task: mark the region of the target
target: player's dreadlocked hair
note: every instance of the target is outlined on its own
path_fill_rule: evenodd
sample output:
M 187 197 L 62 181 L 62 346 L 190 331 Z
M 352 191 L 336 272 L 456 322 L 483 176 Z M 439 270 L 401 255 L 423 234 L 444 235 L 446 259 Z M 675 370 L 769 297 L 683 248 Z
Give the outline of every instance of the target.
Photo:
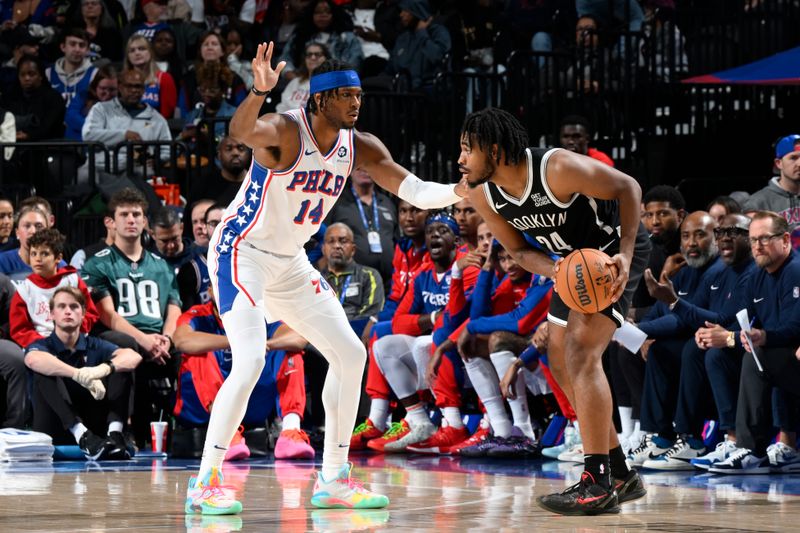
M 496 160 L 497 164 L 501 163 L 501 153 L 505 158 L 505 164 L 514 165 L 518 163 L 523 159 L 525 150 L 528 146 L 528 135 L 521 123 L 511 114 L 503 110 L 490 107 L 471 114 L 466 117 L 461 130 L 461 138 L 467 137 L 469 144 L 477 143 L 482 151 L 490 153 L 492 145 L 497 144 L 499 148 Z
M 352 66 L 347 63 L 334 59 L 328 59 L 312 71 L 311 76 L 331 72 L 338 71 L 355 70 Z M 319 110 L 313 94 L 309 96 L 306 106 L 306 111 L 311 114 L 315 114 Z M 326 101 L 335 95 L 339 89 L 337 88 L 321 92 L 321 96 L 320 105 L 324 105 Z

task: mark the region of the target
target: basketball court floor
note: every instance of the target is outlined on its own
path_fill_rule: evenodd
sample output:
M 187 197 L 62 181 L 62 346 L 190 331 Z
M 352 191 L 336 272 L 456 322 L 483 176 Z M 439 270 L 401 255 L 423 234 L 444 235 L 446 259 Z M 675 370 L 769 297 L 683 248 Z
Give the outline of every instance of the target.
M 624 505 L 620 514 L 595 517 L 560 517 L 544 511 L 535 504 L 536 497 L 577 481 L 582 466 L 550 461 L 505 461 L 416 456 L 381 456 L 354 455 L 356 473 L 374 489 L 388 494 L 392 501 L 387 511 L 315 510 L 307 504 L 313 484 L 313 464 L 263 459 L 225 464 L 226 483 L 237 487 L 245 508 L 240 516 L 223 517 L 184 516 L 183 501 L 187 479 L 199 462 L 142 457 L 126 462 L 61 462 L 50 465 L 0 465 L 0 531 L 83 532 L 120 531 L 176 531 L 220 533 L 231 531 L 281 532 L 322 531 L 581 531 L 739 532 L 800 531 L 800 475 L 723 477 L 699 473 L 643 473 L 649 492 L 644 499 Z

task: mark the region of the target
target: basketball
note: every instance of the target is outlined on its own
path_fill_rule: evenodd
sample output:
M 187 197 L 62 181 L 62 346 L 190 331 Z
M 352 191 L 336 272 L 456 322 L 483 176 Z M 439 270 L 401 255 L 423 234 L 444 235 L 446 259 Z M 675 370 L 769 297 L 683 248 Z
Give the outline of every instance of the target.
M 616 274 L 607 263 L 611 259 L 608 255 L 596 249 L 585 248 L 574 251 L 564 258 L 560 265 L 555 281 L 556 289 L 561 299 L 570 309 L 586 314 L 601 312 L 611 304 L 612 286 Z

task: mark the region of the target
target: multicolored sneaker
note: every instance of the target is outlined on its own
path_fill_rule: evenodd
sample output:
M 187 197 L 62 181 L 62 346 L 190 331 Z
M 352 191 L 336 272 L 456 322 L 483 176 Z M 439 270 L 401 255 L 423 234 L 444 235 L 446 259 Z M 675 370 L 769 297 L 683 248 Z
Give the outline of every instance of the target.
M 442 420 L 442 426 L 431 437 L 423 441 L 413 444 L 407 446 L 407 451 L 416 453 L 429 454 L 449 454 L 452 447 L 466 440 L 469 436 L 466 427 L 455 428 L 447 424 L 446 420 Z
M 381 437 L 370 440 L 367 444 L 368 448 L 382 453 L 385 451 L 384 448 L 387 443 L 393 442 L 401 438 L 410 432 L 411 428 L 404 419 L 399 422 L 393 423 L 390 427 Z
M 638 473 L 635 469 L 631 469 L 623 479 L 619 479 L 612 477 L 612 485 L 617 493 L 618 500 L 620 504 L 638 499 L 646 495 L 647 491 L 644 486 Z
M 607 489 L 598 484 L 589 472 L 584 471 L 579 483 L 568 488 L 563 492 L 538 497 L 537 502 L 542 508 L 558 514 L 571 516 L 580 515 L 593 515 L 611 513 L 619 513 L 620 509 L 617 494 L 614 489 Z
M 486 455 L 489 457 L 506 458 L 522 458 L 535 456 L 538 452 L 536 443 L 525 435 L 520 429 L 514 426 L 510 436 L 506 439 L 502 439 L 493 447 L 488 450 Z
M 227 461 L 234 461 L 244 459 L 250 457 L 250 451 L 245 442 L 243 434 L 244 430 L 244 427 L 240 425 L 230 443 L 224 459 Z
M 276 459 L 313 459 L 315 456 L 315 450 L 311 447 L 308 435 L 302 429 L 288 429 L 281 432 L 275 444 L 274 455 Z
M 437 429 L 430 421 L 410 427 L 410 431 L 399 438 L 395 439 L 384 444 L 384 453 L 398 453 L 405 452 L 408 446 L 420 443 L 430 438 L 436 433 Z
M 371 420 L 368 417 L 364 422 L 356 427 L 351 437 L 350 446 L 350 451 L 366 449 L 369 441 L 375 439 L 380 438 L 385 432 L 377 428 Z
M 322 473 L 318 473 L 311 500 L 311 504 L 318 508 L 333 509 L 376 509 L 386 507 L 389 503 L 388 497 L 367 490 L 361 482 L 351 476 L 352 463 L 347 463 L 335 478 L 329 481 L 324 480 Z
M 471 437 L 451 447 L 450 452 L 451 455 L 461 455 L 460 450 L 471 447 L 482 442 L 491 437 L 491 431 L 487 420 L 484 417 L 480 422 L 478 427 Z
M 785 473 L 795 473 L 800 472 L 800 454 L 793 448 L 781 442 L 770 445 L 767 449 L 767 455 L 769 459 L 770 467 L 770 472 L 778 474 Z
M 695 467 L 699 468 L 703 470 L 708 470 L 712 465 L 725 460 L 737 449 L 735 442 L 726 437 L 722 442 L 718 443 L 714 451 L 690 460 L 690 464 Z
M 189 480 L 185 504 L 185 513 L 190 514 L 222 515 L 239 513 L 242 509 L 241 503 L 235 499 L 233 490 L 223 485 L 223 479 L 222 472 L 217 468 L 213 468 L 202 481 L 193 475 Z

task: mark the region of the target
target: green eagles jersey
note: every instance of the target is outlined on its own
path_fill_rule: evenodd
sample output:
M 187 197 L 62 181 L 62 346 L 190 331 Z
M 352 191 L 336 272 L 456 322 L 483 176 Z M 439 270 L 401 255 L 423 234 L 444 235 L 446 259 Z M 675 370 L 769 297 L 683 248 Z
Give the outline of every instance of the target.
M 93 300 L 98 301 L 107 296 L 111 296 L 118 313 L 140 331 L 147 333 L 158 333 L 162 331 L 168 304 L 180 305 L 179 291 L 173 270 L 165 260 L 145 250 L 139 262 L 132 261 L 113 245 L 100 251 L 86 261 L 81 272 L 82 278 L 91 289 Z

